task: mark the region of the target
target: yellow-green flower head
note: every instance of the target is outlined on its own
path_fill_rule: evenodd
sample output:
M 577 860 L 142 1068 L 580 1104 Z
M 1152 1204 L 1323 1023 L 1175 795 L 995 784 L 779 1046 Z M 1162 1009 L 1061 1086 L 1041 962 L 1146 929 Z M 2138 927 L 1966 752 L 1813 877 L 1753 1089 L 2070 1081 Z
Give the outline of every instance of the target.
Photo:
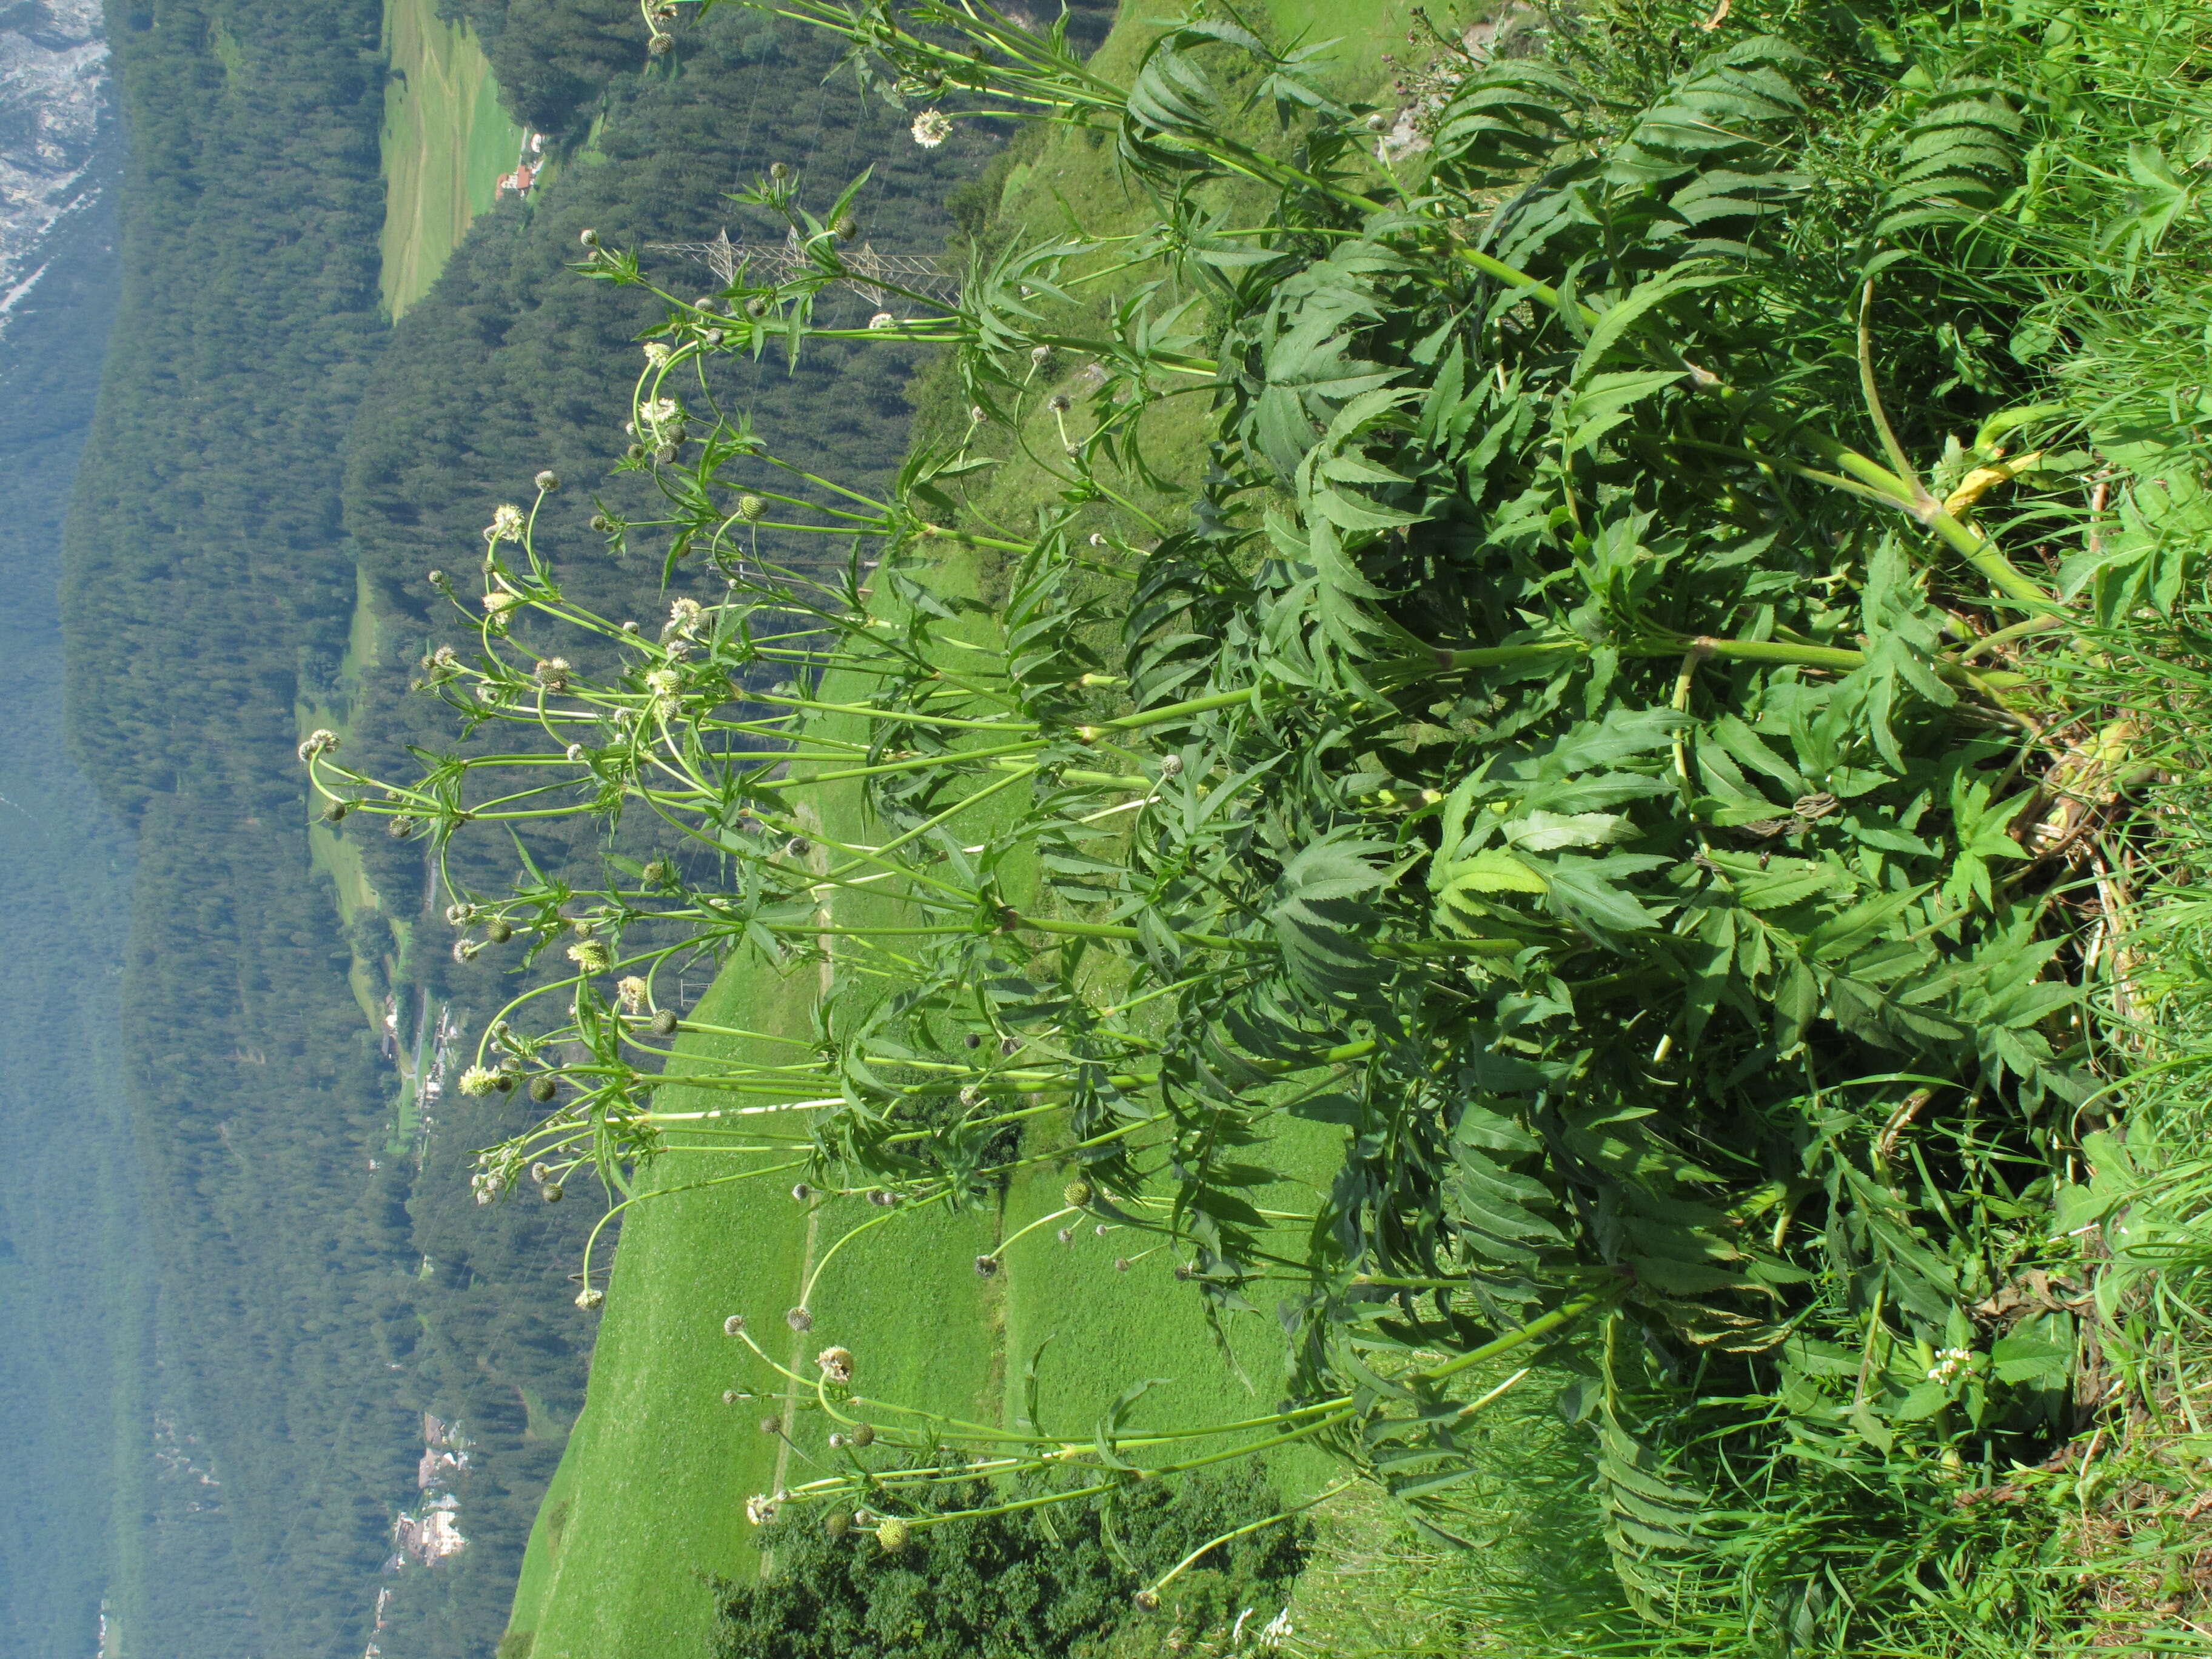
M 672 699 L 679 693 L 682 678 L 675 670 L 664 668 L 650 671 L 643 676 L 646 689 L 658 699 Z
M 641 976 L 628 975 L 617 981 L 617 990 L 621 1007 L 624 1012 L 634 1014 L 641 1012 L 647 993 L 647 984 Z
M 745 494 L 739 496 L 737 506 L 739 517 L 750 522 L 756 522 L 765 517 L 769 504 L 757 495 Z
M 492 522 L 484 533 L 491 542 L 519 541 L 523 534 L 526 520 L 522 508 L 513 504 L 502 504 L 495 507 Z
M 498 1073 L 483 1067 L 472 1066 L 463 1071 L 458 1081 L 459 1091 L 465 1096 L 477 1097 L 490 1093 L 497 1086 Z
M 672 354 L 670 347 L 665 343 L 655 341 L 645 343 L 642 349 L 649 364 L 656 368 L 668 364 Z
M 566 954 L 585 974 L 595 974 L 606 971 L 611 966 L 611 958 L 605 944 L 596 939 L 586 939 L 568 947 Z
M 522 596 L 505 589 L 495 589 L 484 594 L 482 599 L 483 607 L 494 620 L 501 620 L 510 612 L 520 607 L 525 602 Z
M 705 614 L 703 606 L 696 599 L 678 598 L 672 603 L 670 619 L 663 631 L 663 638 L 691 633 L 702 624 Z
M 896 1516 L 884 1518 L 877 1528 L 878 1541 L 884 1552 L 896 1554 L 902 1551 L 909 1541 L 910 1530 L 907 1522 Z
M 604 1291 L 592 1288 L 586 1288 L 578 1294 L 574 1302 L 579 1309 L 587 1311 L 595 1310 L 602 1305 L 605 1300 Z
M 911 136 L 916 144 L 926 149 L 933 149 L 942 144 L 953 131 L 953 124 L 951 118 L 939 109 L 929 109 L 921 112 L 911 125 Z

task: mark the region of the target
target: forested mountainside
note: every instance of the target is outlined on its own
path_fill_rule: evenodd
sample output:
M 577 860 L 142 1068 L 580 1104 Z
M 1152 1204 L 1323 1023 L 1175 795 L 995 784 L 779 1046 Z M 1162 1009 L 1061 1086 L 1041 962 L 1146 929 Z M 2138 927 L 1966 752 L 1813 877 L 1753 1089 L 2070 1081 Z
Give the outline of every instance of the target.
M 329 884 L 311 866 L 294 755 L 296 698 L 336 672 L 354 592 L 337 527 L 337 447 L 385 325 L 378 313 L 380 8 L 370 0 L 130 0 L 110 15 L 126 144 L 121 216 L 122 312 L 65 540 L 70 736 L 94 785 L 137 834 L 141 858 L 122 991 L 126 1067 L 144 1173 L 148 1250 L 160 1269 L 155 1344 L 166 1452 L 218 1484 L 220 1536 L 179 1539 L 180 1567 L 147 1586 L 132 1646 L 161 1655 L 357 1655 L 364 1601 L 384 1553 L 393 1497 L 412 1474 L 411 1415 L 393 1384 L 382 1335 L 413 1270 L 400 1170 L 368 1167 L 389 1112 L 386 1073 L 349 987 Z
M 131 872 L 127 841 L 68 759 L 60 739 L 61 651 L 55 611 L 61 530 L 116 301 L 110 155 L 80 155 L 73 183 L 89 203 L 52 235 L 22 238 L 15 249 L 46 276 L 9 311 L 0 350 L 0 1133 L 12 1151 L 9 1176 L 0 1188 L 0 1659 L 44 1659 L 92 1651 L 111 1577 L 109 1546 L 118 1518 L 130 1516 L 149 1419 L 143 1394 L 115 1386 L 145 1361 L 145 1308 L 130 1237 L 137 1221 L 136 1184 L 115 1029 Z
M 596 1204 L 475 1206 L 465 1177 L 473 1150 L 512 1131 L 520 1104 L 459 1097 L 446 1083 L 512 985 L 513 961 L 452 959 L 450 929 L 427 908 L 422 845 L 314 829 L 295 749 L 307 725 L 337 724 L 355 757 L 453 742 L 453 710 L 406 689 L 431 644 L 465 638 L 422 581 L 431 565 L 470 569 L 494 505 L 530 497 L 532 475 L 550 463 L 571 480 L 555 499 L 565 568 L 596 601 L 647 619 L 665 610 L 659 547 L 618 556 L 583 527 L 593 485 L 627 443 L 617 413 L 648 306 L 571 270 L 581 227 L 649 241 L 749 234 L 721 194 L 777 160 L 805 167 L 817 205 L 872 163 L 866 234 L 887 252 L 941 247 L 940 199 L 992 140 L 919 150 L 891 112 L 866 106 L 822 50 L 736 12 L 684 34 L 678 52 L 593 84 L 553 183 L 480 221 L 433 292 L 393 331 L 378 312 L 380 9 L 364 0 L 130 0 L 114 12 L 116 72 L 128 137 L 119 251 L 123 311 L 65 538 L 70 741 L 94 786 L 140 848 L 135 898 L 106 933 L 129 944 L 119 990 L 131 1116 L 142 1146 L 151 1312 L 137 1355 L 154 1442 L 124 1601 L 126 1650 L 174 1659 L 488 1656 L 504 1624 L 525 1539 L 581 1400 L 592 1326 L 568 1282 Z M 884 472 L 905 441 L 901 373 L 831 353 L 757 377 L 762 422 L 844 477 Z M 437 1500 L 466 1546 L 433 1564 L 396 1559 L 393 1520 Z M 556 26 L 532 23 L 530 50 L 556 64 L 583 51 Z M 551 842 L 538 849 L 556 870 L 593 867 L 599 848 Z M 678 287 L 713 287 L 706 270 L 665 255 Z

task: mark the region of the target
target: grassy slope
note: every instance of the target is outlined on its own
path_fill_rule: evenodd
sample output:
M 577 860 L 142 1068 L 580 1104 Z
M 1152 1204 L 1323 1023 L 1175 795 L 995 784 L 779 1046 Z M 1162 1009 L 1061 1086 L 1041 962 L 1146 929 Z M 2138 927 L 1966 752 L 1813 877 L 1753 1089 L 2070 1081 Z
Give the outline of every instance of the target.
M 426 294 L 474 216 L 493 205 L 498 174 L 514 167 L 524 135 L 500 107 L 491 70 L 466 26 L 440 20 L 432 0 L 387 0 L 385 27 L 386 48 L 393 74 L 387 86 L 384 137 L 388 211 L 382 239 L 384 301 L 395 318 Z
M 809 1260 L 875 1211 L 847 1200 L 809 1218 L 787 1195 L 788 1176 L 696 1189 L 638 1206 L 627 1215 L 585 1410 L 532 1535 L 509 1628 L 532 1632 L 532 1659 L 651 1659 L 703 1651 L 712 1620 L 703 1576 L 744 1576 L 757 1565 L 743 1516 L 744 1498 L 776 1484 L 781 1442 L 758 1429 L 768 1401 L 721 1405 L 722 1390 L 741 1382 L 740 1349 L 719 1330 L 728 1312 L 743 1312 L 757 1332 L 797 1300 Z M 817 1323 L 791 1350 L 799 1358 L 832 1341 L 854 1350 L 861 1394 L 967 1415 L 1017 1409 L 1024 1362 L 1047 1338 L 1040 1402 L 1048 1428 L 1073 1433 L 1133 1378 L 1166 1379 L 1147 1399 L 1142 1420 L 1160 1426 L 1204 1420 L 1276 1398 L 1277 1342 L 1270 1319 L 1239 1321 L 1235 1344 L 1252 1383 L 1249 1393 L 1227 1374 L 1192 1293 L 1172 1280 L 1173 1255 L 1157 1252 L 1124 1274 L 1112 1266 L 1132 1235 L 1096 1236 L 1085 1219 L 1068 1246 L 1043 1227 L 1016 1243 L 997 1279 L 978 1279 L 973 1257 L 1059 1205 L 1065 1174 L 1048 1164 L 1013 1184 L 1000 1215 L 908 1215 L 858 1237 L 837 1255 L 810 1299 Z M 1109 155 L 1076 136 L 1057 134 L 1006 182 L 1002 215 L 1036 235 L 1060 232 L 1069 210 L 1094 230 L 1128 228 L 1141 211 L 1112 178 Z M 817 983 L 743 958 L 732 962 L 689 1018 L 805 1037 Z M 1379 54 L 1404 35 L 1410 4 L 1387 0 L 1346 43 L 1345 84 L 1366 90 L 1382 79 Z M 979 506 L 1001 520 L 1019 520 L 1054 488 L 1041 465 L 1018 460 Z M 1297 1123 L 1273 1152 L 1277 1165 L 1318 1180 L 1334 1160 L 1330 1133 Z M 1156 455 L 1194 454 L 1200 409 L 1191 398 L 1154 433 Z M 823 828 L 836 840 L 871 841 L 855 797 L 825 802 Z M 939 591 L 975 592 L 990 577 L 956 553 L 936 574 Z M 1143 36 L 1125 22 L 1101 50 L 1101 66 L 1126 73 Z M 1279 1480 L 1309 1487 L 1328 1468 L 1317 1453 L 1279 1464 Z M 1259 1196 L 1268 1207 L 1310 1211 L 1314 1193 L 1294 1183 Z M 1314 0 L 1275 0 L 1288 33 L 1313 25 Z M 654 1177 L 668 1188 L 696 1179 L 700 1159 L 667 1158 Z M 819 1431 L 799 1419 L 792 1440 L 818 1450 Z M 1057 443 L 1041 428 L 1030 447 L 1043 453 Z M 841 925 L 861 919 L 849 901 L 837 907 Z

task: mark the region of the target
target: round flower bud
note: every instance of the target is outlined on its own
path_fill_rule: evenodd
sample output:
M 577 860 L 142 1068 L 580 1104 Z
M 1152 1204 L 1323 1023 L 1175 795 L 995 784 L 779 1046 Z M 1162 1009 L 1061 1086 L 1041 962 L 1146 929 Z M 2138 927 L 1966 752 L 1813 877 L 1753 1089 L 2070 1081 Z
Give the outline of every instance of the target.
M 865 1449 L 872 1445 L 876 1437 L 876 1432 L 872 1425 L 865 1422 L 854 1424 L 848 1437 L 850 1444 L 857 1448 Z
M 726 1336 L 735 1336 L 745 1328 L 745 1316 L 742 1314 L 732 1314 L 722 1322 L 722 1335 Z
M 784 162 L 778 161 L 771 164 L 769 172 L 769 178 L 774 181 L 781 182 L 788 179 L 792 175 L 792 168 Z
M 495 921 L 488 925 L 485 929 L 486 936 L 490 942 L 499 944 L 508 942 L 513 937 L 514 930 L 510 925 L 503 921 Z
M 1130 1271 L 1133 1263 L 1127 1257 L 1121 1257 L 1115 1260 L 1114 1266 L 1117 1272 L 1125 1273 Z
M 586 1288 L 580 1292 L 574 1299 L 576 1306 L 586 1311 L 595 1310 L 603 1304 L 605 1298 L 604 1292 L 595 1289 Z
M 593 514 L 588 522 L 589 529 L 603 533 L 611 532 L 615 528 L 614 521 L 603 514 Z
M 909 1528 L 902 1519 L 888 1516 L 878 1525 L 877 1536 L 879 1545 L 885 1553 L 895 1554 L 903 1551 L 909 1540 Z
M 448 578 L 442 569 L 433 568 L 427 574 L 427 583 L 434 589 L 443 589 L 448 582 Z
M 763 519 L 768 509 L 768 503 L 757 495 L 746 494 L 740 495 L 737 503 L 737 510 L 739 517 L 749 522 L 757 522 Z
M 559 487 L 560 480 L 556 473 L 550 470 L 542 470 L 536 474 L 533 481 L 537 489 L 541 492 L 550 493 Z
M 1166 778 L 1179 775 L 1183 768 L 1183 762 L 1179 755 L 1171 754 L 1163 757 L 1159 764 L 1159 771 L 1162 777 Z
M 624 454 L 626 459 L 632 461 L 642 460 L 647 453 L 642 444 L 632 443 L 625 448 Z
M 804 1203 L 808 1201 L 813 1195 L 813 1191 L 808 1184 L 802 1182 L 794 1185 L 791 1190 L 791 1195 L 794 1201 Z
M 551 1102 L 556 1092 L 556 1085 L 551 1075 L 541 1073 L 532 1080 L 528 1086 L 528 1095 L 532 1101 L 541 1104 Z
M 850 1382 L 854 1362 L 852 1353 L 845 1347 L 834 1346 L 822 1351 L 817 1357 L 817 1364 L 830 1380 L 841 1383 Z
M 1379 112 L 1370 114 L 1365 122 L 1368 131 L 1379 133 L 1386 131 L 1389 124 L 1387 117 Z
M 542 1182 L 550 1179 L 550 1167 L 541 1161 L 535 1163 L 531 1166 L 530 1174 L 532 1180 Z
M 1063 1245 L 1069 1245 L 1073 1242 L 1074 1233 L 1073 1228 L 1065 1228 L 1059 1229 L 1056 1234 L 1057 1241 Z
M 836 1510 L 824 1516 L 823 1529 L 827 1535 L 833 1539 L 839 1539 L 847 1535 L 851 1525 L 851 1517 L 848 1512 Z
M 848 1444 L 845 1435 L 839 1433 L 831 1433 L 827 1439 L 827 1444 L 832 1450 L 843 1449 Z
M 1136 1606 L 1144 1610 L 1150 1611 L 1157 1609 L 1160 1604 L 1160 1596 L 1152 1589 L 1147 1589 L 1138 1591 L 1133 1599 Z
M 979 1276 L 987 1279 L 994 1277 L 999 1270 L 1000 1263 L 996 1258 L 989 1255 L 978 1255 L 974 1261 L 975 1270 Z
M 723 1391 L 722 1402 L 726 1406 L 733 1406 L 745 1396 L 734 1389 Z
M 761 319 L 768 314 L 769 308 L 768 302 L 759 298 L 756 298 L 747 301 L 744 307 L 744 313 L 750 318 L 756 319 Z
M 596 230 L 587 228 L 580 232 L 580 241 L 585 247 L 597 247 L 599 244 L 600 239 Z
M 1066 1206 L 1079 1208 L 1089 1206 L 1094 1195 L 1092 1188 L 1087 1181 L 1077 1179 L 1070 1182 L 1064 1188 L 1062 1195 Z
M 972 1050 L 980 1047 L 981 1039 L 979 1034 L 971 1032 L 967 1034 L 964 1040 L 965 1047 Z
M 1054 393 L 1048 400 L 1048 407 L 1055 413 L 1066 412 L 1072 406 L 1072 401 L 1066 394 Z
M 656 33 L 650 37 L 647 46 L 648 55 L 655 57 L 665 56 L 673 48 L 673 37 L 665 33 Z
M 544 1202 L 550 1204 L 561 1202 L 565 1194 L 562 1188 L 558 1182 L 546 1182 L 541 1188 L 541 1197 Z
M 774 1436 L 781 1433 L 782 1426 L 781 1417 L 776 1415 L 768 1415 L 759 1419 L 758 1426 L 760 1433 L 769 1436 Z
M 851 215 L 845 215 L 836 220 L 831 227 L 832 234 L 841 240 L 849 240 L 858 234 L 857 221 Z
M 811 1329 L 813 1321 L 811 1311 L 801 1304 L 790 1309 L 785 1316 L 787 1324 L 794 1331 L 802 1333 Z
M 678 1018 L 673 1011 L 665 1009 L 654 1013 L 649 1027 L 654 1035 L 665 1036 L 675 1033 L 678 1025 Z
M 1050 347 L 1040 344 L 1033 347 L 1030 351 L 1030 356 L 1032 364 L 1041 366 L 1046 362 L 1050 354 Z
M 515 1088 L 516 1080 L 514 1076 L 501 1070 L 494 1074 L 491 1082 L 492 1088 L 502 1095 L 509 1093 Z M 556 1197 L 547 1201 L 558 1201 Z
M 896 1194 L 885 1189 L 878 1188 L 870 1190 L 866 1196 L 867 1202 L 875 1206 L 889 1208 L 896 1203 Z

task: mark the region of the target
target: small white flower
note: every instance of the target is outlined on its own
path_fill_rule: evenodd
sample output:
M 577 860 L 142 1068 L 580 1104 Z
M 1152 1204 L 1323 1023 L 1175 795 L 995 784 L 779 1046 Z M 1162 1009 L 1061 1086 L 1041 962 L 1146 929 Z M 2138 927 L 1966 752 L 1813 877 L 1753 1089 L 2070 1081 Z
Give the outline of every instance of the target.
M 522 538 L 525 524 L 525 516 L 521 508 L 513 504 L 501 504 L 495 508 L 492 522 L 484 533 L 491 542 L 518 541 Z
M 1973 1356 L 1971 1351 L 1965 1348 L 1951 1347 L 1937 1351 L 1936 1365 L 1930 1368 L 1925 1375 L 1929 1382 L 1947 1385 L 1971 1364 Z
M 642 1010 L 647 993 L 647 986 L 644 978 L 635 975 L 627 975 L 617 981 L 617 990 L 621 1007 L 625 1012 L 635 1014 Z
M 774 1519 L 779 1506 L 777 1498 L 766 1494 L 756 1494 L 746 1498 L 745 1513 L 749 1522 L 755 1527 L 763 1526 Z
M 682 411 L 677 401 L 668 397 L 647 401 L 640 406 L 640 412 L 646 421 L 656 426 L 663 424 L 680 417 Z
M 951 119 L 939 110 L 933 108 L 921 112 L 911 125 L 911 134 L 916 144 L 926 149 L 933 149 L 941 145 L 954 130 Z
M 663 631 L 663 637 L 690 633 L 701 625 L 705 615 L 703 607 L 699 601 L 688 598 L 679 598 L 672 601 L 669 621 Z
M 297 751 L 300 760 L 304 763 L 339 746 L 340 739 L 335 732 L 328 729 L 318 728 L 299 744 Z
M 1287 1605 L 1260 1632 L 1256 1639 L 1259 1646 L 1265 1650 L 1279 1650 L 1291 1636 L 1294 1630 L 1288 1608 Z
M 586 751 L 580 744 L 571 743 L 564 752 L 566 759 L 574 763 L 581 763 L 586 757 Z
M 645 343 L 642 349 L 649 364 L 656 368 L 669 363 L 672 355 L 670 347 L 665 343 L 655 341 Z
M 610 952 L 603 943 L 594 939 L 586 939 L 568 948 L 566 954 L 585 974 L 595 974 L 605 971 L 611 964 Z
M 592 1288 L 586 1288 L 580 1291 L 574 1299 L 574 1305 L 586 1311 L 594 1310 L 603 1304 L 605 1298 L 604 1291 Z
M 483 1067 L 472 1066 L 465 1069 L 459 1079 L 458 1086 L 462 1095 L 475 1097 L 490 1093 L 495 1085 L 496 1073 Z
M 507 613 L 521 606 L 525 602 L 522 596 L 503 589 L 496 589 L 483 595 L 482 600 L 483 608 L 495 619 L 503 618 Z
M 869 329 L 878 331 L 892 330 L 897 327 L 898 320 L 893 314 L 886 311 L 875 313 L 871 317 L 868 325 Z

